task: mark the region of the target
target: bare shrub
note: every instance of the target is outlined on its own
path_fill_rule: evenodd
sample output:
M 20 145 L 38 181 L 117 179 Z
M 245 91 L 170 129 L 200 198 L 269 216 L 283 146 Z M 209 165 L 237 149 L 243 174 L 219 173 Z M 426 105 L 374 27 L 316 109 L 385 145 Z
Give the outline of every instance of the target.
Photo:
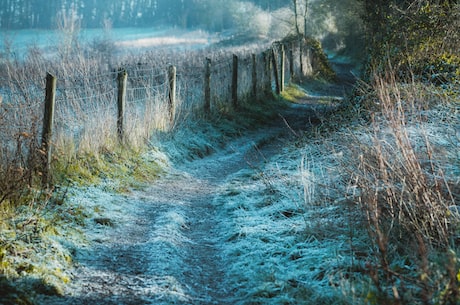
M 41 108 L 34 96 L 22 90 L 28 84 L 20 84 L 12 82 L 9 90 L 1 97 L 0 108 L 0 206 L 9 207 L 13 210 L 20 205 L 33 203 L 36 198 L 36 186 L 41 184 L 41 178 L 43 173 L 45 157 L 40 145 L 41 139 L 40 132 L 42 126 L 36 114 Z M 0 223 L 3 222 L 4 217 L 0 214 Z M 17 94 L 12 96 L 10 92 L 14 92 Z
M 59 48 L 59 54 L 64 58 L 71 56 L 79 47 L 79 41 L 78 37 L 81 27 L 81 22 L 79 14 L 78 16 L 77 8 L 73 6 L 67 10 L 63 8 L 56 16 L 57 23 L 56 25 L 58 29 L 61 34 L 62 39 Z

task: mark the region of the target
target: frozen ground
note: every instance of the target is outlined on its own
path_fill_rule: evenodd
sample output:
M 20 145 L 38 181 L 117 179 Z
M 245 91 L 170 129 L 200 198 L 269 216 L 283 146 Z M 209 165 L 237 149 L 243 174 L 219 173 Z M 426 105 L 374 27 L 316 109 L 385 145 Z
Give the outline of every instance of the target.
M 349 229 L 343 208 L 330 204 L 326 206 L 314 201 L 320 191 L 308 186 L 309 179 L 317 180 L 319 176 L 339 180 L 338 173 L 324 171 L 331 167 L 326 163 L 333 161 L 331 154 L 322 155 L 320 146 L 313 144 L 306 149 L 296 146 L 303 132 L 312 132 L 321 121 L 317 115 L 333 109 L 333 104 L 324 104 L 325 100 L 338 99 L 343 90 L 341 86 L 329 86 L 326 91 L 309 92 L 304 100 L 280 110 L 279 117 L 262 128 L 247 132 L 204 158 L 173 163 L 167 154 L 152 152 L 155 158 L 163 159 L 168 173 L 151 186 L 122 195 L 105 191 L 103 187 L 74 189 L 71 199 L 75 205 L 83 207 L 89 216 L 82 230 L 88 241 L 68 244 L 75 257 L 76 269 L 71 271 L 72 281 L 62 298 L 43 297 L 42 304 L 324 304 L 340 303 L 342 287 L 340 270 L 350 263 Z M 165 151 L 180 155 L 172 141 Z M 318 101 L 326 92 L 328 97 Z M 212 147 L 214 143 L 200 143 Z
M 263 298 L 265 303 L 278 304 L 279 299 L 269 295 L 273 291 L 286 294 L 286 300 L 295 298 L 297 294 L 286 290 L 299 290 L 303 299 L 319 285 L 329 287 L 327 280 L 321 273 L 330 268 L 329 264 L 340 264 L 343 259 L 336 254 L 345 241 L 321 240 L 306 231 L 306 224 L 319 221 L 318 216 L 330 222 L 332 217 L 341 217 L 341 212 L 331 208 L 323 211 L 314 208 L 304 215 L 300 173 L 301 154 L 288 149 L 291 130 L 282 127 L 285 122 L 281 119 L 271 128 L 245 136 L 232 143 L 225 149 L 205 158 L 173 168 L 168 175 L 147 189 L 122 196 L 105 192 L 99 188 L 79 190 L 73 198 L 76 203 L 94 211 L 94 215 L 85 228 L 90 243 L 75 248 L 77 267 L 67 298 L 56 300 L 56 304 L 188 304 L 228 304 L 251 303 Z M 311 116 L 309 107 L 297 106 L 295 115 Z M 288 186 L 296 190 L 288 196 Z M 333 295 L 335 290 L 329 289 L 328 295 Z

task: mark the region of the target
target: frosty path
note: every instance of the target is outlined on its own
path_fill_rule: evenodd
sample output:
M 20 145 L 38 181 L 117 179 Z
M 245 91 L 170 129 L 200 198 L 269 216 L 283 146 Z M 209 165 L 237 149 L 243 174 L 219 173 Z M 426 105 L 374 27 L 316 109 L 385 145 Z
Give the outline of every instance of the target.
M 241 304 L 248 300 L 244 300 L 246 291 L 250 291 L 255 283 L 246 283 L 230 278 L 234 273 L 236 258 L 228 250 L 233 248 L 230 243 L 244 235 L 232 233 L 244 227 L 245 223 L 235 223 L 236 219 L 226 207 L 233 205 L 241 194 L 249 198 L 253 195 L 251 188 L 244 190 L 244 186 L 250 185 L 262 175 L 266 166 L 273 166 L 273 157 L 282 154 L 283 148 L 293 146 L 297 134 L 310 129 L 320 122 L 314 112 L 325 108 L 315 103 L 317 96 L 304 99 L 304 104 L 295 104 L 281 112 L 278 118 L 266 126 L 243 135 L 209 156 L 171 167 L 170 172 L 146 189 L 133 191 L 126 195 L 108 193 L 98 189 L 89 189 L 76 196 L 85 206 L 91 206 L 105 217 L 94 218 L 92 224 L 84 228 L 89 240 L 88 244 L 75 249 L 75 260 L 77 266 L 65 297 L 44 299 L 43 304 Z M 243 190 L 232 191 L 232 185 L 242 186 Z M 295 281 L 287 280 L 294 288 L 298 285 Z M 245 258 L 252 253 L 237 253 Z M 247 204 L 253 204 L 248 199 L 237 212 Z
M 78 267 L 68 291 L 69 296 L 63 299 L 47 300 L 48 304 L 234 304 L 232 287 L 224 286 L 225 270 L 228 266 L 221 252 L 221 247 L 225 242 L 223 235 L 228 227 L 232 226 L 230 218 L 224 218 L 212 202 L 222 196 L 223 186 L 238 171 L 261 167 L 293 137 L 293 130 L 309 122 L 312 116 L 310 106 L 294 106 L 266 128 L 254 131 L 229 143 L 227 147 L 205 158 L 182 165 L 147 189 L 124 195 L 107 194 L 96 190 L 90 190 L 84 195 L 88 200 L 102 203 L 107 212 L 107 220 L 97 219 L 99 223 L 87 228 L 91 246 L 77 249 L 76 258 Z M 288 120 L 291 128 L 285 125 Z

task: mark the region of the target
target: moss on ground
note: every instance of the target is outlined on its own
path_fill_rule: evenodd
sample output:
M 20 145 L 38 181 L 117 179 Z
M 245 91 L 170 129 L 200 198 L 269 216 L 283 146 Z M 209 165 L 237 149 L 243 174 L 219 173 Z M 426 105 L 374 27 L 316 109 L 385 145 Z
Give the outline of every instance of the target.
M 61 184 L 67 182 L 77 186 L 86 186 L 98 184 L 107 180 L 113 180 L 118 182 L 116 191 L 126 190 L 132 187 L 138 187 L 146 183 L 152 182 L 162 174 L 167 166 L 167 160 L 158 153 L 154 148 L 141 150 L 135 150 L 128 148 L 120 148 L 115 151 L 108 151 L 95 154 L 85 154 L 65 161 L 59 160 L 54 164 L 55 184 Z
M 291 102 L 296 102 L 301 99 L 305 97 L 305 92 L 298 86 L 294 84 L 289 84 L 281 94 L 281 97 L 285 100 Z
M 52 196 L 46 200 L 33 202 L 26 206 L 2 206 L 0 226 L 0 292 L 0 304 L 33 304 L 34 297 L 39 294 L 52 295 L 63 294 L 64 288 L 71 280 L 70 270 L 73 262 L 71 252 L 61 245 L 60 240 L 80 233 L 74 228 L 76 224 L 81 223 L 81 219 L 85 215 L 73 212 L 72 207 L 61 205 L 56 205 Z M 58 190 L 53 196 L 58 196 Z

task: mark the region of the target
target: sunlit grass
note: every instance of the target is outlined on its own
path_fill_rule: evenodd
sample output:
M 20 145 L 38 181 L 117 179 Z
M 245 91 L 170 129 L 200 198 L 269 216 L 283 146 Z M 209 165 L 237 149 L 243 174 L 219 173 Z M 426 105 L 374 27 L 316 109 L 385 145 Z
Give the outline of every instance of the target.
M 374 88 L 378 98 L 380 112 L 373 117 L 372 126 L 367 135 L 360 135 L 354 142 L 358 149 L 352 149 L 358 157 L 352 169 L 353 173 L 352 177 L 360 191 L 358 199 L 364 211 L 373 245 L 373 260 L 369 272 L 376 272 L 371 277 L 377 298 L 396 300 L 410 287 L 415 292 L 413 296 L 414 300 L 433 299 L 443 299 L 442 293 L 448 293 L 454 300 L 458 287 L 456 274 L 442 272 L 447 269 L 459 269 L 455 261 L 458 256 L 457 247 L 453 240 L 457 234 L 459 219 L 451 214 L 451 207 L 457 204 L 458 196 L 452 193 L 458 180 L 458 175 L 452 174 L 450 168 L 454 161 L 449 159 L 458 144 L 451 136 L 458 127 L 458 117 L 448 115 L 456 107 L 434 93 L 440 89 L 433 87 L 422 87 L 418 84 L 398 84 L 390 74 L 387 78 L 376 78 Z M 395 271 L 401 267 L 397 262 L 406 258 L 407 271 Z M 401 284 L 395 285 L 392 280 L 401 280 Z M 386 289 L 392 286 L 393 294 Z M 428 285 L 428 277 L 433 282 Z M 452 251 L 454 262 L 450 256 Z M 418 270 L 411 273 L 410 269 Z M 440 122 L 443 117 L 445 123 Z
M 281 94 L 281 97 L 286 100 L 290 102 L 295 102 L 301 99 L 305 98 L 306 94 L 304 90 L 302 90 L 300 86 L 293 84 L 289 84 Z

